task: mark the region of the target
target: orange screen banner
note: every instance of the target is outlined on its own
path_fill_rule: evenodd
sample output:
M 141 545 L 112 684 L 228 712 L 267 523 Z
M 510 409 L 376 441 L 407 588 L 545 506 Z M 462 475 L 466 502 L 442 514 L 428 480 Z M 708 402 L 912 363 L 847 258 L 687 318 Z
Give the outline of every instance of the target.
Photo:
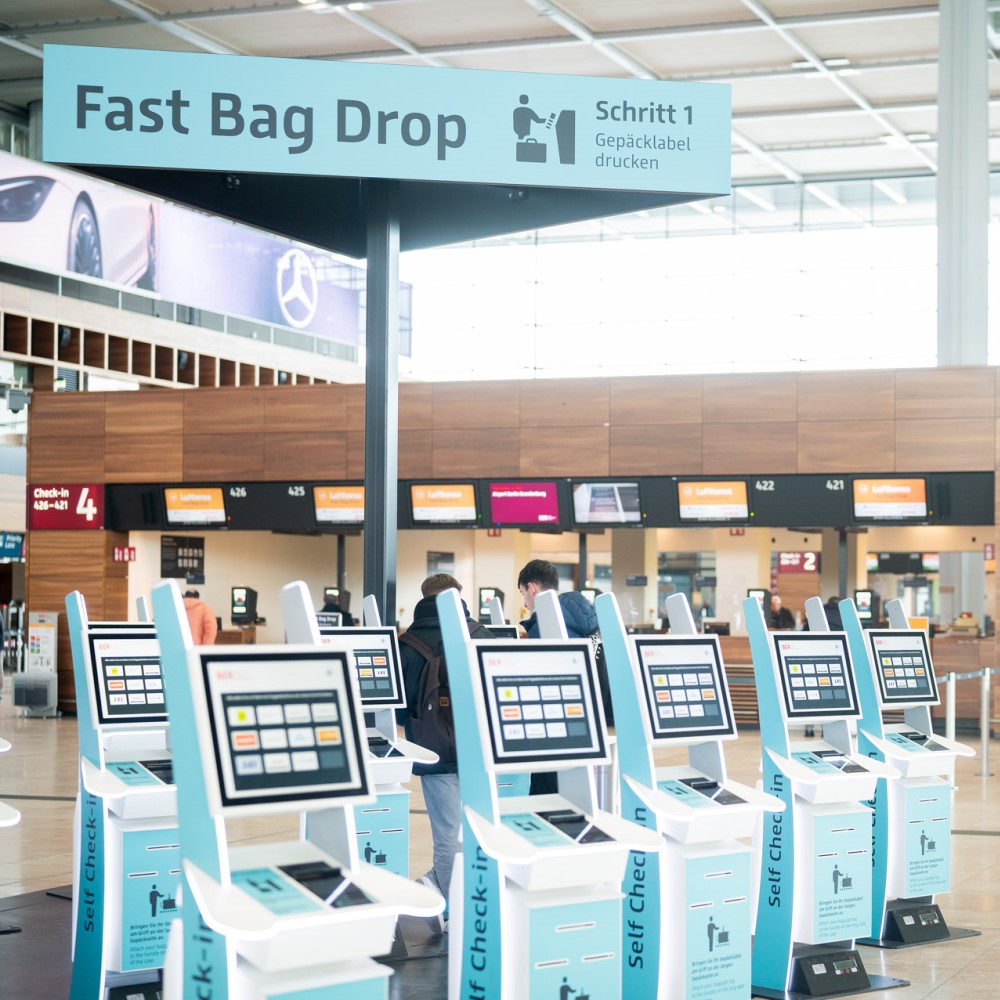
M 327 486 L 313 486 L 313 493 L 316 522 L 321 523 L 362 523 L 364 519 L 364 501 L 365 489 L 363 485 L 343 485 Z
M 855 479 L 853 485 L 854 513 L 858 518 L 920 518 L 927 517 L 926 484 L 924 479 Z
M 679 517 L 683 520 L 710 520 L 714 521 L 735 520 L 745 520 L 749 516 L 746 481 L 704 481 L 700 482 L 678 482 Z
M 439 522 L 475 522 L 477 514 L 474 484 L 469 483 L 460 484 L 416 484 L 411 486 L 411 497 L 414 521 Z
M 164 491 L 168 523 L 175 524 L 191 523 L 196 524 L 225 523 L 226 517 L 222 487 L 171 487 Z

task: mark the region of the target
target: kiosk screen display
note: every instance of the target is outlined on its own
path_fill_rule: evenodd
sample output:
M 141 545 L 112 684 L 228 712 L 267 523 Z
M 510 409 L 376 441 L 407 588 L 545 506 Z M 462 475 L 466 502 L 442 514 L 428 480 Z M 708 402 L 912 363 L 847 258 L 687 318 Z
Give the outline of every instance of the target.
M 654 740 L 682 740 L 694 737 L 734 735 L 735 728 L 717 640 L 691 637 L 679 639 L 661 638 L 635 639 L 647 709 Z
M 920 630 L 872 630 L 866 633 L 872 652 L 881 699 L 884 704 L 894 706 L 910 703 L 938 704 L 939 700 L 926 634 Z
M 405 708 L 405 698 L 402 679 L 402 670 L 396 634 L 394 627 L 366 628 L 349 627 L 335 628 L 320 627 L 321 642 L 325 646 L 346 652 L 352 660 L 357 676 L 362 705 L 367 709 L 378 708 Z
M 839 633 L 806 633 L 794 635 L 778 633 L 772 636 L 777 656 L 782 689 L 788 718 L 861 717 L 846 637 Z
M 509 643 L 488 641 L 476 644 L 477 654 L 494 762 L 498 765 L 513 763 L 556 763 L 605 759 L 606 755 L 605 725 L 596 694 L 595 671 L 590 640 L 584 642 L 564 641 L 557 644 L 538 641 Z
M 180 486 L 165 488 L 164 495 L 167 525 L 201 526 L 225 525 L 227 520 L 223 491 L 221 487 Z
M 922 478 L 882 478 L 878 479 L 853 479 L 853 514 L 856 521 L 871 521 L 924 522 L 928 517 L 926 480 Z
M 739 522 L 749 520 L 749 507 L 746 481 L 682 481 L 677 483 L 680 522 Z
M 442 484 L 414 484 L 410 486 L 412 520 L 415 525 L 456 524 L 476 525 L 478 518 L 474 483 L 444 483 Z
M 367 795 L 367 778 L 362 762 L 355 705 L 347 677 L 345 655 L 327 650 L 223 653 L 199 650 L 222 807 Z
M 635 481 L 620 482 L 576 482 L 572 483 L 574 522 L 579 525 L 600 524 L 622 525 L 640 524 L 642 519 L 639 483 Z
M 556 525 L 559 521 L 558 485 L 553 481 L 489 482 L 490 523 L 497 526 L 532 525 Z
M 492 634 L 494 638 L 516 640 L 519 636 L 518 626 L 514 625 L 497 625 L 486 623 L 486 626 Z
M 97 724 L 102 725 L 136 723 L 166 725 L 167 716 L 160 662 L 160 650 L 155 628 L 148 624 L 122 625 L 115 627 L 90 628 L 87 634 L 97 713 Z
M 313 487 L 313 499 L 315 520 L 318 525 L 332 524 L 341 525 L 363 524 L 364 518 L 364 501 L 365 489 L 363 485 L 319 485 Z

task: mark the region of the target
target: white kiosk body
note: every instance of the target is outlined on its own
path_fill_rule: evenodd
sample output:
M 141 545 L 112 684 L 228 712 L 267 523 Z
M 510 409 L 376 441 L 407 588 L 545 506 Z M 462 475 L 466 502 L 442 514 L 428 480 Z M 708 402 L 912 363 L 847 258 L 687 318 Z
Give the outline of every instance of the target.
M 530 1000 L 562 996 L 615 1000 L 621 997 L 622 880 L 630 851 L 658 850 L 659 835 L 598 809 L 593 767 L 609 763 L 608 741 L 590 640 L 470 640 L 457 592 L 449 591 L 437 597 L 445 644 L 458 747 L 464 819 L 462 855 L 456 860 L 450 896 L 449 999 Z M 559 772 L 559 794 L 498 797 L 496 777 L 506 773 L 521 773 L 530 768 Z M 539 595 L 536 604 L 551 596 L 550 614 L 559 615 L 554 593 Z
M 929 709 L 940 702 L 926 631 L 910 628 L 900 601 L 888 601 L 889 629 L 864 629 L 852 600 L 840 604 L 841 616 L 859 668 L 858 681 L 863 713 L 857 729 L 860 750 L 899 769 L 901 778 L 879 782 L 873 799 L 874 891 L 870 926 L 863 943 L 892 948 L 971 936 L 980 932 L 948 926 L 933 896 L 951 889 L 952 774 L 956 757 L 974 757 L 974 749 L 934 733 Z M 883 714 L 903 710 L 903 722 L 887 722 Z
M 872 892 L 872 811 L 867 805 L 880 778 L 896 779 L 898 770 L 857 752 L 852 727 L 861 714 L 854 669 L 845 634 L 826 631 L 826 622 L 810 613 L 810 632 L 768 632 L 759 601 L 749 597 L 744 604 L 757 685 L 763 755 L 764 789 L 786 802 L 786 812 L 766 817 L 755 845 L 757 880 L 753 966 L 754 994 L 767 997 L 804 996 L 864 992 L 904 985 L 905 981 L 867 974 L 854 943 L 869 927 Z M 791 741 L 791 729 L 801 726 L 822 726 L 822 738 Z
M 668 598 L 671 636 L 627 636 L 614 594 L 596 597 L 616 718 L 623 816 L 662 835 L 662 849 L 654 854 L 631 854 L 625 880 L 625 918 L 623 922 L 623 994 L 668 1000 L 743 1000 L 750 995 L 751 921 L 751 849 L 736 838 L 750 837 L 762 812 L 781 813 L 785 803 L 773 796 L 733 781 L 727 776 L 723 742 L 738 738 L 717 635 L 698 635 L 684 594 Z M 688 748 L 687 765 L 655 768 L 653 750 Z
M 177 912 L 180 875 L 176 798 L 168 740 L 167 713 L 157 634 L 151 624 L 120 622 L 88 622 L 83 596 L 77 591 L 65 597 L 74 665 L 80 750 L 80 787 L 74 814 L 73 879 L 72 1000 L 88 1000 L 110 987 L 155 981 L 164 963 L 169 925 Z
M 338 1000 L 385 1000 L 390 970 L 368 957 L 388 951 L 400 912 L 429 917 L 443 908 L 443 901 L 435 892 L 359 860 L 352 808 L 372 796 L 356 676 L 344 653 L 308 645 L 192 648 L 178 588 L 173 581 L 157 586 L 153 593 L 174 735 L 181 845 L 186 896 L 182 912 L 183 927 L 172 933 L 165 976 L 165 995 L 174 1000 L 203 994 L 209 985 L 213 994 L 237 1000 L 277 1000 L 290 995 Z M 225 822 L 232 817 L 285 814 L 317 810 L 326 849 L 306 840 L 229 848 Z

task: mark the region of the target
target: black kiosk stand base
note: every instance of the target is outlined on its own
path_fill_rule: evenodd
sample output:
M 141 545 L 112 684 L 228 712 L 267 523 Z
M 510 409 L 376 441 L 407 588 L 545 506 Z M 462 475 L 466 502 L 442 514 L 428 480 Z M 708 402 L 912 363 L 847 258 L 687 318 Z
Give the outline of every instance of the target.
M 933 942 L 963 939 L 982 935 L 978 930 L 962 928 L 949 928 L 938 905 L 932 902 L 930 897 L 907 899 L 896 899 L 887 905 L 883 938 L 859 939 L 859 943 L 878 948 L 895 949 L 910 947 Z
M 20 932 L 22 930 L 21 926 L 5 921 L 0 921 L 0 935 L 12 934 Z
M 847 941 L 839 943 L 825 943 L 821 945 L 796 945 L 793 952 L 791 987 L 787 992 L 754 986 L 751 990 L 753 996 L 777 1000 L 805 1000 L 816 997 L 828 998 L 860 994 L 909 986 L 910 981 L 866 973 L 859 952 Z

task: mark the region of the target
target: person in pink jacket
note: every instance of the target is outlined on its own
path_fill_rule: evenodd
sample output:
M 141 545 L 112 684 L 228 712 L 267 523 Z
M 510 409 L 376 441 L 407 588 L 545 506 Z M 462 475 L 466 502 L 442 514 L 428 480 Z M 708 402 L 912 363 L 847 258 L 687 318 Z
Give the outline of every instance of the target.
M 193 641 L 195 645 L 209 645 L 214 644 L 217 632 L 216 618 L 211 608 L 201 600 L 199 591 L 191 589 L 184 593 L 184 605 L 189 623 Z

